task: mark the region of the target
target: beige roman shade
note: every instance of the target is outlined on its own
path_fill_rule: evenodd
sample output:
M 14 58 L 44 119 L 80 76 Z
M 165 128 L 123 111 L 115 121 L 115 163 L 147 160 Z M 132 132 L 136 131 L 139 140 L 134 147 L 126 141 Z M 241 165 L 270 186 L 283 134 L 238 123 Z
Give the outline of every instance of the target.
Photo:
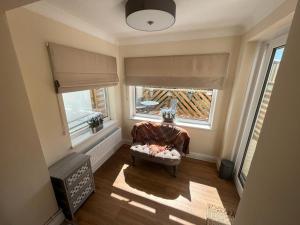
M 57 93 L 76 91 L 87 89 L 117 85 L 119 81 L 117 73 L 117 66 L 115 57 L 99 54 L 62 45 L 53 43 L 48 43 L 48 49 L 50 57 L 51 65 Z
M 127 85 L 142 86 L 172 87 L 183 88 L 191 88 L 214 89 L 222 89 L 223 87 L 224 80 L 226 76 L 229 57 L 229 53 L 220 53 L 216 54 L 189 55 L 169 56 L 143 57 L 125 58 L 125 77 Z

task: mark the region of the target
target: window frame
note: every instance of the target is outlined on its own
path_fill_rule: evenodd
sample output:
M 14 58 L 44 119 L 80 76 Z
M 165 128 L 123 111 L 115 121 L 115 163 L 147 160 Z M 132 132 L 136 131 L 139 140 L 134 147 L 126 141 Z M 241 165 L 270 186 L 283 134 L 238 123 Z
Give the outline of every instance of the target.
M 183 126 L 199 128 L 212 129 L 214 120 L 214 117 L 218 95 L 218 90 L 213 88 L 212 93 L 212 98 L 210 111 L 208 120 L 207 121 L 192 119 L 188 119 L 180 118 L 176 117 L 175 124 Z M 135 87 L 138 86 L 139 88 L 139 84 L 135 86 L 129 86 L 129 91 L 130 119 L 137 120 L 144 120 L 156 122 L 161 122 L 162 120 L 161 116 L 142 114 L 136 113 L 136 94 Z M 163 87 L 160 89 L 164 89 Z M 174 88 L 170 88 L 168 89 L 172 89 Z M 167 89 L 169 88 L 164 88 Z M 185 88 L 188 89 L 190 88 Z
M 82 135 L 87 133 L 90 132 L 89 126 L 88 125 L 77 131 L 73 133 L 70 133 L 67 118 L 64 102 L 63 97 L 63 93 L 62 93 L 57 94 L 57 95 L 59 106 L 61 121 L 62 121 L 63 135 L 67 135 L 70 137 L 71 141 L 71 143 L 73 139 L 77 138 Z M 104 123 L 111 121 L 111 115 L 109 97 L 109 93 L 108 88 L 104 87 L 105 97 L 106 107 L 107 113 L 107 117 L 104 118 Z M 91 89 L 84 89 L 87 90 L 93 90 Z

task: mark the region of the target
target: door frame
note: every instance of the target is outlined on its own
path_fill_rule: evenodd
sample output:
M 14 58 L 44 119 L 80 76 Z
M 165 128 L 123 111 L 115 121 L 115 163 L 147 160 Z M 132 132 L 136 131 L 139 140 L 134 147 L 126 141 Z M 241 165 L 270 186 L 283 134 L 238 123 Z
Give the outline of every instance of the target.
M 286 34 L 261 44 L 258 54 L 256 64 L 254 68 L 252 76 L 247 88 L 246 100 L 243 106 L 242 115 L 239 126 L 239 132 L 237 133 L 242 133 L 241 137 L 236 141 L 235 145 L 238 150 L 235 162 L 235 170 L 234 179 L 238 193 L 241 196 L 243 192 L 243 186 L 239 178 L 239 174 L 244 156 L 246 154 L 246 150 L 247 144 L 257 109 L 264 86 L 265 81 L 268 74 L 268 70 L 271 58 L 272 60 L 273 49 L 282 46 L 286 44 L 288 34 Z M 244 127 L 241 126 L 244 121 Z M 254 76 L 256 72 L 257 76 Z

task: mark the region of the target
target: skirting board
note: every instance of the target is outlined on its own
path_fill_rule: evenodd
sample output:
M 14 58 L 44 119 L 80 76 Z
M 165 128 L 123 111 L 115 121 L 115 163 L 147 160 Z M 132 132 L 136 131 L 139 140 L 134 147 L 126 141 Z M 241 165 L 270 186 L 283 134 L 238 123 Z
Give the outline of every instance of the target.
M 108 152 L 104 155 L 103 156 L 99 162 L 98 161 L 96 166 L 95 164 L 95 168 L 93 172 L 94 172 L 108 159 L 123 145 L 123 141 L 121 141 L 121 142 L 117 144 Z M 64 214 L 63 214 L 62 210 L 58 210 L 45 224 L 46 225 L 61 225 L 65 218 Z
M 61 209 L 57 211 L 45 224 L 46 225 L 61 225 L 62 223 L 65 219 L 65 217 Z
M 195 159 L 204 161 L 216 163 L 218 168 L 219 168 L 220 162 L 219 158 L 212 156 L 204 154 L 191 152 L 190 154 L 186 155 L 186 157 Z M 132 144 L 132 140 L 128 139 L 123 139 L 123 143 L 126 144 L 130 145 Z
M 132 144 L 132 140 L 130 139 L 123 139 L 122 142 L 123 140 L 123 144 L 130 145 Z
M 218 171 L 219 171 L 221 164 L 221 160 L 222 159 L 218 158 L 216 163 Z
M 205 154 L 198 153 L 192 152 L 187 155 L 186 156 L 186 157 L 199 160 L 210 162 L 216 163 L 218 162 L 218 158 L 216 157 Z

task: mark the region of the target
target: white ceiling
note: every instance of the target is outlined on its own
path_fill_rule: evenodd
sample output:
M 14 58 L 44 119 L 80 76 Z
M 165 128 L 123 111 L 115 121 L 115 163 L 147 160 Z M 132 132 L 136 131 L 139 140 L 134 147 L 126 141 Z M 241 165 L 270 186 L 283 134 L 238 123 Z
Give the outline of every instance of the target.
M 223 36 L 241 33 L 250 28 L 269 14 L 286 0 L 175 0 L 177 8 L 176 22 L 174 26 L 165 31 L 146 33 L 148 32 L 136 31 L 126 25 L 125 18 L 125 6 L 126 0 L 45 0 L 34 3 L 26 7 L 36 12 L 76 28 L 100 37 L 106 40 L 123 44 L 129 44 L 132 42 L 144 42 L 158 41 L 164 39 L 172 40 L 181 39 L 190 39 L 200 37 Z

